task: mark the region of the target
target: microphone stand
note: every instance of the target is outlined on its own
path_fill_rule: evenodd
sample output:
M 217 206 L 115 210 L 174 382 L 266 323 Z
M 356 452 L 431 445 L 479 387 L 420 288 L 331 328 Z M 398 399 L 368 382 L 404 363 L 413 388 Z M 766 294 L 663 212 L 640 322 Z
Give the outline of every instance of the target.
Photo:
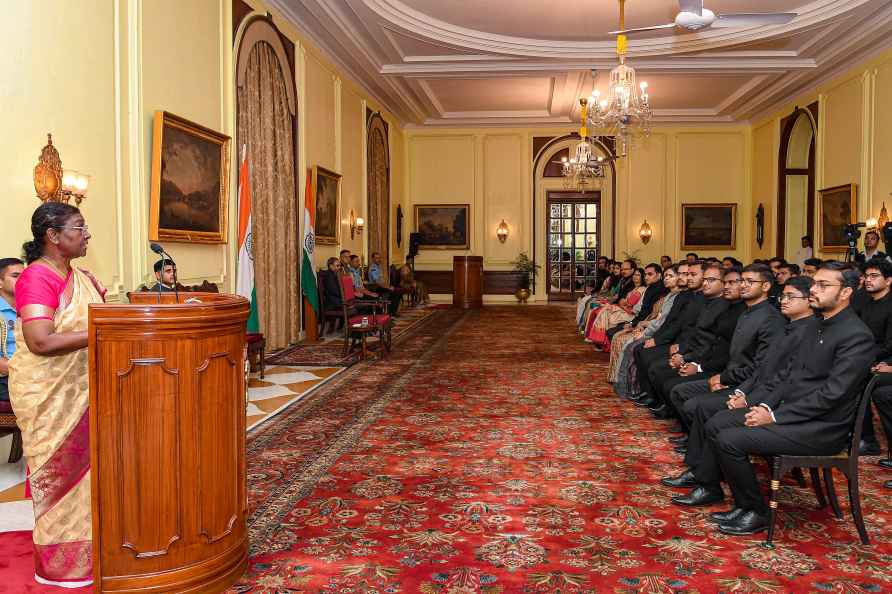
M 161 254 L 161 274 L 158 280 L 158 303 L 161 304 L 162 300 L 161 296 L 163 283 L 163 277 L 165 262 L 165 254 L 163 251 Z

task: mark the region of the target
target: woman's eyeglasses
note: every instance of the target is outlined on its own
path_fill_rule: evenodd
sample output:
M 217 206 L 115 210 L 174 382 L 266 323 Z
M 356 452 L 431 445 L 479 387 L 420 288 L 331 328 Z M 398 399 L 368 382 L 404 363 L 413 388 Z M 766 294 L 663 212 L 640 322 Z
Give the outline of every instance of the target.
M 75 230 L 80 231 L 81 235 L 86 235 L 89 231 L 89 227 L 86 225 L 82 225 L 84 226 L 65 226 L 61 228 L 64 229 L 71 230 Z

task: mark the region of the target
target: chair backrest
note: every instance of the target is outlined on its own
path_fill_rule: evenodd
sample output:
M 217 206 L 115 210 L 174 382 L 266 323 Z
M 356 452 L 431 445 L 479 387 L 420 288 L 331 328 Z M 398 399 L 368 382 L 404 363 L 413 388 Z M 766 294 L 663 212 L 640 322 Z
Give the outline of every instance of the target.
M 353 278 L 349 275 L 342 275 L 340 279 L 343 292 L 343 298 L 345 304 L 355 299 L 355 292 L 353 284 Z
M 324 312 L 326 309 L 323 275 L 328 274 L 329 271 L 326 269 L 320 269 L 317 273 L 317 292 L 319 307 L 320 312 Z

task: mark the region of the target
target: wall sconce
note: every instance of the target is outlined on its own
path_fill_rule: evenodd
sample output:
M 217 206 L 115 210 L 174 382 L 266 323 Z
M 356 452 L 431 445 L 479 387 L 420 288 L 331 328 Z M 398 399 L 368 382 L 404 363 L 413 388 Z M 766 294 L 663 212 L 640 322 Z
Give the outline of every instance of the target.
M 890 220 L 888 214 L 886 207 L 883 201 L 880 214 L 877 222 L 878 228 L 882 229 Z
M 364 219 L 361 217 L 356 217 L 355 213 L 353 209 L 350 209 L 350 226 L 351 240 L 357 235 L 361 235 L 364 228 Z
M 878 228 L 878 221 L 876 218 L 870 217 L 872 218 L 869 218 L 865 221 L 867 230 L 874 230 Z
M 653 233 L 652 229 L 645 219 L 639 230 L 639 236 L 643 244 L 647 244 L 651 240 Z
M 78 207 L 85 198 L 89 187 L 90 176 L 73 170 L 63 170 L 59 153 L 53 145 L 51 134 L 47 134 L 47 145 L 43 147 L 38 162 L 33 171 L 33 179 L 37 197 L 43 201 L 53 201 L 67 203 L 73 198 Z
M 498 238 L 501 243 L 505 243 L 509 234 L 509 228 L 507 224 L 504 219 L 503 219 L 497 228 L 497 234 Z

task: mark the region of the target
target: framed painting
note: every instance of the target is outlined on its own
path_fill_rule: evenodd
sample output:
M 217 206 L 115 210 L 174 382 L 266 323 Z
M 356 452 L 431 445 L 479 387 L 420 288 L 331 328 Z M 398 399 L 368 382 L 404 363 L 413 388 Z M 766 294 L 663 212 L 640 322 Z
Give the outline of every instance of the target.
M 227 243 L 227 233 L 230 157 L 231 138 L 165 111 L 156 111 L 154 115 L 149 238 L 153 240 L 196 243 Z
M 415 205 L 415 222 L 416 232 L 421 235 L 420 249 L 442 249 L 465 250 L 470 248 L 469 235 L 470 208 L 468 204 L 442 204 L 438 205 Z
M 854 223 L 857 210 L 857 184 L 847 184 L 845 185 L 819 190 L 819 205 L 821 226 L 820 247 L 821 251 L 831 253 L 835 252 L 842 253 L 847 252 L 848 244 L 844 230 L 845 226 Z
M 682 204 L 682 238 L 681 242 L 683 250 L 733 250 L 736 246 L 736 213 L 737 205 L 729 203 L 718 203 L 714 204 Z
M 313 169 L 313 183 L 315 202 L 315 239 L 317 244 L 330 245 L 337 245 L 339 241 L 340 222 L 339 213 L 341 186 L 341 175 L 316 165 Z

